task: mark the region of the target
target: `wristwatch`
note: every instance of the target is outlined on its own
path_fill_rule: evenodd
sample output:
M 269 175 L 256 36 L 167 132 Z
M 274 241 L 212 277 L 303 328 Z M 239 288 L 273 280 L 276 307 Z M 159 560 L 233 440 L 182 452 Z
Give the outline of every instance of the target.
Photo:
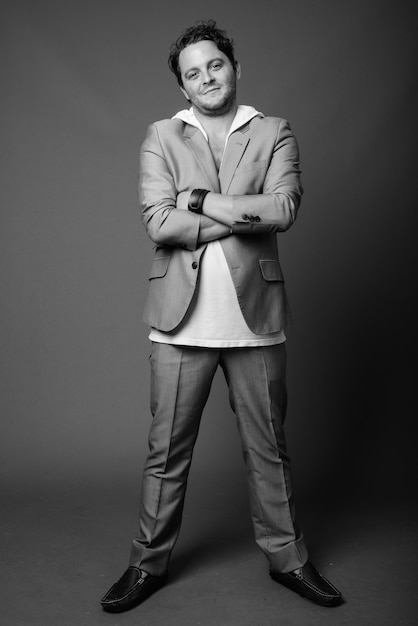
M 192 212 L 200 214 L 202 213 L 203 201 L 205 197 L 209 192 L 209 190 L 199 189 L 195 189 L 191 192 L 188 204 L 188 210 Z

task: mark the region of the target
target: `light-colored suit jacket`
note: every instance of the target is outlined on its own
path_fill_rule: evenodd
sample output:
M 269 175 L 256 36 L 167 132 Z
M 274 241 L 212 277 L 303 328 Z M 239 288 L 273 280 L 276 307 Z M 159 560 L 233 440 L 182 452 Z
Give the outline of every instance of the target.
M 144 312 L 144 322 L 162 331 L 172 331 L 180 324 L 187 312 L 197 287 L 201 260 L 208 243 L 198 243 L 200 216 L 189 211 L 178 208 L 176 204 L 178 193 L 199 188 L 233 196 L 234 222 L 231 235 L 220 240 L 231 274 L 243 316 L 253 333 L 262 334 L 275 332 L 289 325 L 290 315 L 278 253 L 276 232 L 288 229 L 295 220 L 302 193 L 297 144 L 287 121 L 281 118 L 255 117 L 229 136 L 219 175 L 209 145 L 200 130 L 179 119 L 162 120 L 150 126 L 140 154 L 139 196 L 144 226 L 148 235 L 156 245 L 155 255 L 149 276 L 149 290 Z

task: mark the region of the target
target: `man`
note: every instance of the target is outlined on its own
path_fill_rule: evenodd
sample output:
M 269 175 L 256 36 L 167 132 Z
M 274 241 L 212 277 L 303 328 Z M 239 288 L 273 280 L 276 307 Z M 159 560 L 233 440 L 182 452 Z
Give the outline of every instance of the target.
M 222 366 L 229 389 L 231 405 L 236 415 L 247 469 L 251 512 L 257 543 L 268 559 L 272 578 L 319 604 L 331 606 L 341 603 L 341 593 L 311 566 L 303 538 L 295 522 L 290 466 L 283 429 L 286 407 L 285 366 L 286 360 L 284 328 L 289 324 L 289 312 L 278 254 L 276 233 L 288 229 L 295 220 L 302 193 L 297 145 L 286 119 L 266 117 L 250 106 L 237 106 L 236 83 L 241 76 L 231 40 L 210 19 L 186 30 L 172 47 L 169 63 L 191 108 L 151 126 L 141 150 L 139 193 L 144 225 L 151 240 L 157 245 L 150 275 L 150 286 L 143 319 L 151 326 L 151 407 L 153 419 L 149 437 L 150 451 L 144 469 L 138 537 L 133 541 L 129 568 L 102 600 L 103 609 L 112 612 L 126 611 L 144 600 L 166 582 L 169 559 L 180 529 L 186 483 L 201 416 L 217 366 Z

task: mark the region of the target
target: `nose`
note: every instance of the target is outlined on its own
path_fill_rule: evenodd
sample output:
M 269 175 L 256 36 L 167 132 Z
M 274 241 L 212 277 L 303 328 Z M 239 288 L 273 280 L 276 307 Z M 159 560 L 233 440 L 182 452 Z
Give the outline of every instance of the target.
M 202 81 L 204 85 L 213 81 L 213 78 L 209 70 L 203 70 L 202 73 Z

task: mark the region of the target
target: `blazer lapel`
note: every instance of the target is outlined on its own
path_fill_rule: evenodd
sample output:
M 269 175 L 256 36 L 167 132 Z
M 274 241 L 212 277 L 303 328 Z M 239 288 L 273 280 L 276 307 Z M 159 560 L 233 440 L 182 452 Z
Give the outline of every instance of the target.
M 238 166 L 247 148 L 250 138 L 249 134 L 250 126 L 251 125 L 247 124 L 231 134 L 228 140 L 224 155 L 222 161 L 219 176 L 222 193 L 228 193 L 229 188 L 236 169 Z
M 208 143 L 200 130 L 190 125 L 186 125 L 184 132 L 184 138 L 185 142 L 189 147 L 193 153 L 199 165 L 201 170 L 208 182 L 209 188 L 211 191 L 219 193 L 220 189 L 218 174 L 216 166 L 210 149 Z

